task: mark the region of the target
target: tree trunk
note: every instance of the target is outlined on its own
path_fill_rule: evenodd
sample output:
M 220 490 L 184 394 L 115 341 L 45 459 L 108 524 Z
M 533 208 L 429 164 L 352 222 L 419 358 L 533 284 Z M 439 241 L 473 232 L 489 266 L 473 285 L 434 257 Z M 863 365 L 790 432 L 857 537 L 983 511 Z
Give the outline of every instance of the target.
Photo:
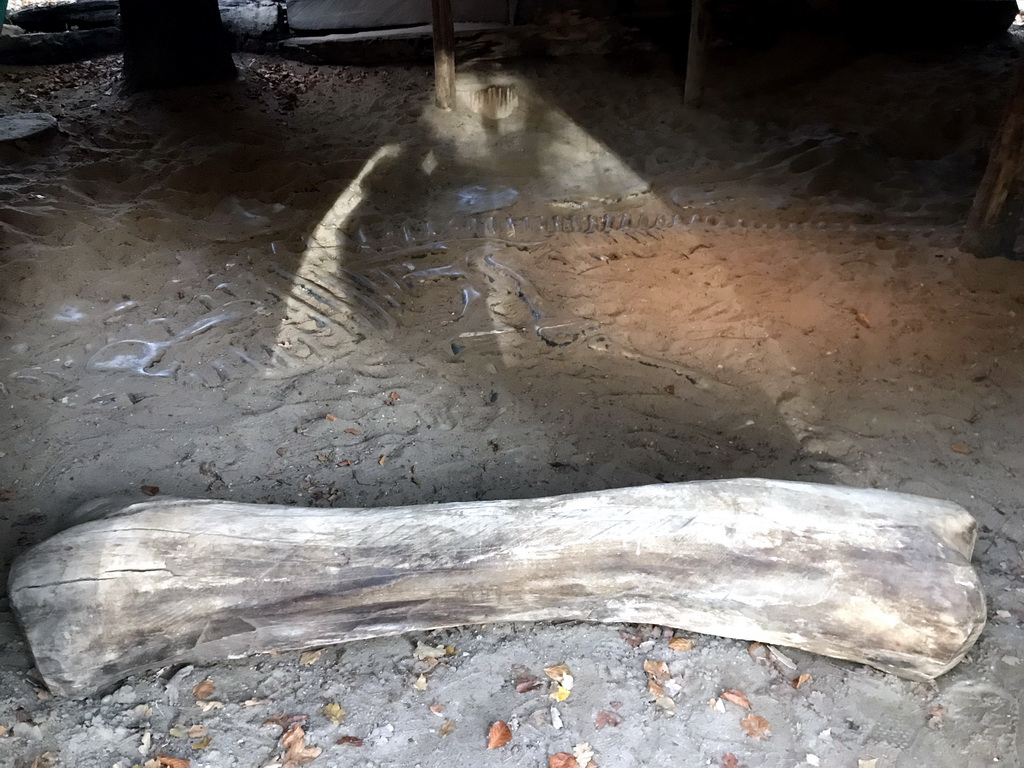
M 962 249 L 982 257 L 1011 255 L 1024 217 L 1024 59 L 1018 66 L 1015 80 L 985 172 L 967 219 L 961 242 Z
M 232 79 L 237 74 L 231 55 L 231 42 L 221 23 L 217 0 L 120 0 L 121 23 L 125 41 L 124 66 L 125 89 L 132 92 L 150 89 L 215 83 Z
M 41 673 L 53 694 L 87 695 L 137 670 L 466 624 L 566 619 L 656 624 L 788 646 L 865 663 L 914 680 L 930 680 L 956 664 L 972 646 L 985 623 L 986 609 L 977 574 L 970 564 L 976 524 L 962 508 L 948 502 L 888 492 L 761 480 L 731 480 L 646 486 L 537 499 L 366 509 L 309 509 L 204 501 L 160 501 L 134 505 L 119 516 L 74 527 L 22 554 L 12 568 L 8 594 Z

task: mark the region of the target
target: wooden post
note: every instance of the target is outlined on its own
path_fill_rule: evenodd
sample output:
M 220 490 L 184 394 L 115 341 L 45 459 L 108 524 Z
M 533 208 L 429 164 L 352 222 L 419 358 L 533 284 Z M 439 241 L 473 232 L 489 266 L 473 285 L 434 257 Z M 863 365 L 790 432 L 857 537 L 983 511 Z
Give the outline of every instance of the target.
M 455 42 L 453 17 L 451 0 L 432 0 L 432 14 L 436 104 L 442 110 L 452 110 L 455 100 L 455 71 L 454 48 Z
M 695 108 L 700 106 L 703 96 L 706 50 L 709 28 L 708 5 L 709 0 L 692 0 L 687 63 L 684 96 L 684 107 Z
M 979 256 L 992 256 L 1011 253 L 1024 215 L 1024 58 L 1017 70 L 1016 79 L 985 172 L 967 219 L 961 243 L 963 249 Z

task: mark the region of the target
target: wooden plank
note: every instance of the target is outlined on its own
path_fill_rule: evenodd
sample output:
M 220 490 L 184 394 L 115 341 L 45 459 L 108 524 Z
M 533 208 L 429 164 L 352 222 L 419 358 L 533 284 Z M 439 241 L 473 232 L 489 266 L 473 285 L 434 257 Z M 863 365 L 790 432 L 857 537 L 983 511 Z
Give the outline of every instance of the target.
M 1015 80 L 985 172 L 969 213 L 960 245 L 965 250 L 979 256 L 1011 255 L 1024 217 L 1024 59 L 1018 66 Z
M 692 0 L 686 74 L 684 90 L 684 106 L 691 108 L 699 107 L 703 99 L 706 52 L 709 29 L 708 0 Z
M 432 0 L 432 14 L 436 104 L 440 109 L 451 110 L 455 102 L 455 36 L 451 0 Z
M 322 645 L 391 634 L 476 623 L 565 619 L 661 624 L 693 631 L 784 645 L 863 663 L 915 680 L 932 679 L 956 664 L 973 644 L 985 623 L 985 602 L 971 561 L 976 523 L 962 508 L 947 502 L 889 492 L 762 480 L 732 480 L 656 485 L 537 499 L 369 509 L 309 509 L 203 501 L 165 501 L 137 504 L 115 517 L 73 527 L 23 554 L 13 565 L 9 596 L 44 679 L 54 694 L 87 695 L 134 672 L 171 664 Z

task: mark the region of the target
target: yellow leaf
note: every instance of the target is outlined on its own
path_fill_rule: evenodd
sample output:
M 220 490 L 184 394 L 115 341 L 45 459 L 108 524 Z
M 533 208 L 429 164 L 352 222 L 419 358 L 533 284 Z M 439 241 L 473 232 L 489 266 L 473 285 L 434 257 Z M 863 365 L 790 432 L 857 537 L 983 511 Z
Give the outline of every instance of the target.
M 317 650 L 306 651 L 301 654 L 299 660 L 300 665 L 311 665 L 316 663 L 321 657 L 324 649 L 315 649 Z
M 212 737 L 208 735 L 202 739 L 192 745 L 192 750 L 199 750 L 204 749 L 209 746 L 212 741 Z
M 560 684 L 557 689 L 554 693 L 550 694 L 550 698 L 560 702 L 564 701 L 569 698 L 571 691 Z
M 336 726 L 341 724 L 344 720 L 347 713 L 345 709 L 340 706 L 337 702 L 332 702 L 322 707 L 322 713 Z

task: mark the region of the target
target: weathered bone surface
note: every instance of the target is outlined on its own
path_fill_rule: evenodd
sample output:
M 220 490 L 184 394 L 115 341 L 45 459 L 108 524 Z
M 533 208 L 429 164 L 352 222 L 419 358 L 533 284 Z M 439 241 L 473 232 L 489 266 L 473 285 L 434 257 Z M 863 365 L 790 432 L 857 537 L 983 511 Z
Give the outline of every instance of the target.
M 272 650 L 294 649 L 416 630 L 485 622 L 566 619 L 660 624 L 710 634 L 773 643 L 864 663 L 914 680 L 933 679 L 960 661 L 985 625 L 985 601 L 970 561 L 975 537 L 975 520 L 953 503 L 887 492 L 763 480 L 734 480 L 645 486 L 538 499 L 370 509 L 311 509 L 201 501 L 160 501 L 133 505 L 116 517 L 76 526 L 23 553 L 12 569 L 10 597 L 45 681 L 54 693 L 85 696 L 136 672 L 176 662 L 211 660 Z

